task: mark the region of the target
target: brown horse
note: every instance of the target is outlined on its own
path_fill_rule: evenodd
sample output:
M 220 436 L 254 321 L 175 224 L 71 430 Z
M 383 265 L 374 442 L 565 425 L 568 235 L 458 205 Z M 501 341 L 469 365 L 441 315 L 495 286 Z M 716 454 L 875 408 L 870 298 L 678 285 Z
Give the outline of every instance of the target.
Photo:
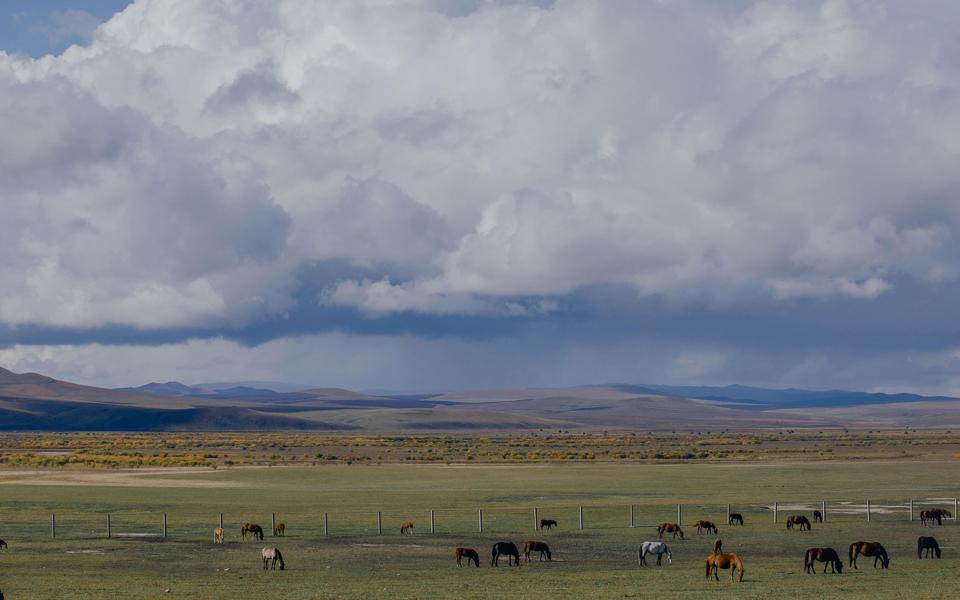
M 544 542 L 536 541 L 526 541 L 523 547 L 523 552 L 527 562 L 530 562 L 530 556 L 531 552 L 540 552 L 540 561 L 544 561 L 544 555 L 548 561 L 552 561 L 552 555 L 548 545 Z
M 918 539 L 917 550 L 919 559 L 925 558 L 931 558 L 931 553 L 935 554 L 936 558 L 941 558 L 941 550 L 937 541 L 934 537 L 920 536 Z
M 728 525 L 732 526 L 737 524 L 741 526 L 745 525 L 743 517 L 741 513 L 730 513 L 728 520 Z
M 714 543 L 713 546 L 713 554 L 718 554 L 722 552 L 722 540 L 719 538 L 717 538 Z
M 786 528 L 789 530 L 793 530 L 794 526 L 798 525 L 800 531 L 807 530 L 811 530 L 811 523 L 805 516 L 799 515 L 792 515 L 786 518 Z
M 942 525 L 942 519 L 945 517 L 952 517 L 952 513 L 945 509 L 938 508 L 934 509 L 926 510 L 920 512 L 920 516 L 922 525 L 926 525 L 927 520 L 934 521 L 936 521 L 938 525 Z
M 706 559 L 706 578 L 709 580 L 712 573 L 715 580 L 719 581 L 718 569 L 730 569 L 731 573 L 731 580 L 735 579 L 737 571 L 739 571 L 739 581 L 743 582 L 744 570 L 742 559 L 735 553 L 711 553 Z
M 814 510 L 813 513 L 814 522 L 823 523 L 823 516 L 820 510 Z
M 247 522 L 242 525 L 241 533 L 243 538 L 245 539 L 248 533 L 252 534 L 254 538 L 262 541 L 264 536 L 263 530 L 261 526 Z
M 821 562 L 825 563 L 823 573 L 825 573 L 829 565 L 832 573 L 842 573 L 842 563 L 836 550 L 832 548 L 811 548 L 806 551 L 804 561 L 804 568 L 807 573 L 813 574 L 816 572 L 814 562 Z
M 283 537 L 285 534 L 285 524 L 282 522 L 276 524 L 273 530 L 273 537 Z
M 455 551 L 458 567 L 462 567 L 462 558 L 467 558 L 468 567 L 471 561 L 479 568 L 479 556 L 477 551 L 473 548 L 457 547 L 456 546 Z
M 413 531 L 414 525 L 413 521 L 404 521 L 401 525 L 400 534 L 405 534 Z
M 558 525 L 557 521 L 552 519 L 540 519 L 539 529 L 550 529 L 553 527 L 559 526 Z
M 657 529 L 659 538 L 662 540 L 664 533 L 673 533 L 674 538 L 678 536 L 682 539 L 684 539 L 684 535 L 682 530 L 679 524 L 673 523 L 661 523 Z
M 890 560 L 884 547 L 879 542 L 869 542 L 857 541 L 850 545 L 849 552 L 849 561 L 851 566 L 858 569 L 857 562 L 857 556 L 862 555 L 868 557 L 874 557 L 874 569 L 879 561 L 883 569 L 889 569 Z
M 705 529 L 708 533 L 712 531 L 713 534 L 717 534 L 718 530 L 716 526 L 713 522 L 706 520 L 698 520 L 695 525 L 697 529 L 697 533 L 701 534 Z
M 498 566 L 499 557 L 503 555 L 508 556 L 508 565 L 520 566 L 520 554 L 516 545 L 511 542 L 497 542 L 492 547 L 492 557 L 491 566 Z
M 221 544 L 224 542 L 224 531 L 222 527 L 218 527 L 213 529 L 214 538 L 214 542 Z

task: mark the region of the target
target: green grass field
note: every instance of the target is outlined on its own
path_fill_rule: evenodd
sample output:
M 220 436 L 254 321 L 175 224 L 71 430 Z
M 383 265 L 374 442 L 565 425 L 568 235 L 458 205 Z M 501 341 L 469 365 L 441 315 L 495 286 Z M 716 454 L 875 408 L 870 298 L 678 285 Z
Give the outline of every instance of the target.
M 191 473 L 136 474 L 132 481 L 112 472 L 63 471 L 42 485 L 9 484 L 9 471 L 0 474 L 0 537 L 10 545 L 0 556 L 0 587 L 9 599 L 100 598 L 447 598 L 542 597 L 565 598 L 714 598 L 719 588 L 736 598 L 954 598 L 960 594 L 960 528 L 951 521 L 936 529 L 907 521 L 906 512 L 884 513 L 884 506 L 912 498 L 951 498 L 959 494 L 959 462 L 874 461 L 794 464 L 588 465 L 528 466 L 440 466 L 410 465 L 249 468 Z M 861 559 L 861 571 L 812 576 L 802 573 L 802 551 L 809 546 L 833 546 L 845 556 L 848 543 L 858 539 L 882 541 L 892 555 L 891 571 L 874 570 L 869 559 Z M 875 508 L 872 521 L 828 509 L 828 522 L 809 532 L 787 532 L 762 505 L 774 502 L 864 501 L 870 498 Z M 744 583 L 705 581 L 702 562 L 715 536 L 698 536 L 690 524 L 701 517 L 717 521 L 726 550 L 741 553 L 747 566 Z M 655 523 L 675 519 L 677 502 L 683 502 L 687 540 L 671 542 L 675 557 L 671 566 L 638 568 L 635 551 L 641 541 L 656 538 Z M 543 539 L 554 549 L 554 562 L 490 569 L 489 544 L 501 540 Z M 287 538 L 240 542 L 239 522 L 251 520 L 269 528 L 271 511 L 288 526 Z M 258 551 L 267 544 L 279 546 L 288 561 L 286 572 L 261 572 Z M 916 560 L 916 537 L 925 531 L 937 536 L 944 550 L 943 560 Z M 481 568 L 457 569 L 450 549 L 457 545 L 473 546 L 481 553 Z M 119 537 L 106 539 L 106 513 L 110 513 L 114 535 L 160 533 L 161 513 L 168 512 L 168 539 Z M 558 519 L 561 528 L 552 532 L 533 531 L 533 506 L 541 517 Z M 728 502 L 748 520 L 743 529 L 725 526 L 725 506 Z M 228 542 L 222 546 L 212 544 L 212 529 L 223 512 Z M 416 534 L 400 537 L 398 527 L 405 518 L 416 521 Z M 50 539 L 50 513 L 57 513 L 58 538 Z M 484 534 L 477 533 L 477 508 L 484 508 Z M 436 511 L 437 534 L 429 534 L 429 510 Z M 577 530 L 578 506 L 584 506 L 585 529 Z M 376 511 L 382 511 L 383 535 L 376 534 Z M 323 511 L 329 514 L 330 535 L 323 536 Z M 629 528 L 629 504 L 635 504 L 635 528 Z

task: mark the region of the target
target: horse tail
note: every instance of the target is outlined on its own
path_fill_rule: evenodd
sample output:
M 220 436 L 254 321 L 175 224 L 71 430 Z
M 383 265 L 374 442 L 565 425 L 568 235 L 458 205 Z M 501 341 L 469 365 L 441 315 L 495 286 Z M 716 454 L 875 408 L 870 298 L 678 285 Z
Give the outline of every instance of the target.
M 284 560 L 282 554 L 279 550 L 280 549 L 274 549 L 276 559 L 279 561 L 280 566 L 280 570 L 284 570 L 285 569 L 285 565 Z
M 638 549 L 637 554 L 638 566 L 643 566 L 642 561 L 642 556 L 643 550 L 642 545 L 640 549 Z
M 880 553 L 882 558 L 884 568 L 889 568 L 889 558 L 887 553 L 885 549 L 881 545 L 880 549 Z
M 498 545 L 494 544 L 492 548 L 491 555 L 491 566 L 494 566 L 495 564 L 496 559 L 498 555 Z
M 922 559 L 923 540 L 922 536 L 918 538 L 917 543 L 917 549 L 918 559 Z
M 811 550 L 807 550 L 804 555 L 804 569 L 806 572 L 809 568 L 810 563 L 811 565 L 811 556 L 812 552 Z
M 854 543 L 849 546 L 849 552 L 848 557 L 850 566 L 853 566 L 853 563 L 855 554 L 855 550 L 857 546 L 857 543 Z

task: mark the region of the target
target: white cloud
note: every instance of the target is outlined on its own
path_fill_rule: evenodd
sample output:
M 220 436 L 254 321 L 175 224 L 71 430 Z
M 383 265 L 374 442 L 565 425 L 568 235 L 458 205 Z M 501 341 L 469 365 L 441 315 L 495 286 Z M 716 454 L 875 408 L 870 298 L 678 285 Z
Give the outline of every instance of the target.
M 141 0 L 94 31 L 90 44 L 36 60 L 0 54 L 0 174 L 3 211 L 0 322 L 86 326 L 119 323 L 141 327 L 250 322 L 288 309 L 303 268 L 329 259 L 385 269 L 389 275 L 333 281 L 320 301 L 351 305 L 373 314 L 395 312 L 516 314 L 587 285 L 628 284 L 641 294 L 719 304 L 815 296 L 876 298 L 900 278 L 934 282 L 956 278 L 960 140 L 956 28 L 960 11 L 949 2 L 747 2 L 742 10 L 711 2 L 655 3 L 465 3 L 439 11 L 437 3 Z

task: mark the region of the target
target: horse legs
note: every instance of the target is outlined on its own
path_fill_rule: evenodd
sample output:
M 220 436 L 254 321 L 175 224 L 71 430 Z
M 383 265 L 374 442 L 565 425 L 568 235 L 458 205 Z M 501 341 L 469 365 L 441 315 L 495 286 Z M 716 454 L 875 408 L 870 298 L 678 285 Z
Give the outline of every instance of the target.
M 657 563 L 656 563 L 658 567 L 662 566 L 662 553 L 657 555 Z

